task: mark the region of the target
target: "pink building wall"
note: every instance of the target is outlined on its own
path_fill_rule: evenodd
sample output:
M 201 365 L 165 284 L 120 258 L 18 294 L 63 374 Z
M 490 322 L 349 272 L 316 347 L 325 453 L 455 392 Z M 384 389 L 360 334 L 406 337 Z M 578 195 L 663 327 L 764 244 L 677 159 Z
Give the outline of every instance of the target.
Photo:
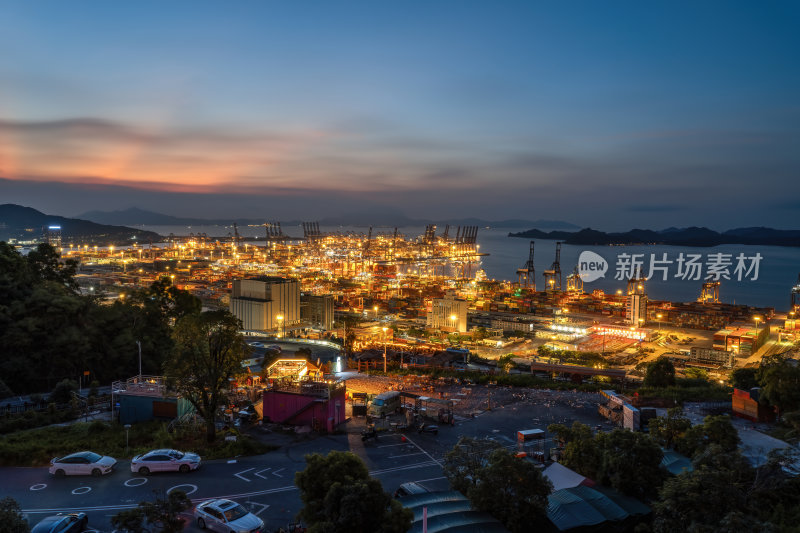
M 341 423 L 345 421 L 345 396 L 344 387 L 331 396 L 330 400 L 316 396 L 269 390 L 264 392 L 263 409 L 264 419 L 279 423 L 290 423 L 294 425 L 308 425 L 313 426 L 313 421 L 318 421 L 319 427 L 331 432 Z

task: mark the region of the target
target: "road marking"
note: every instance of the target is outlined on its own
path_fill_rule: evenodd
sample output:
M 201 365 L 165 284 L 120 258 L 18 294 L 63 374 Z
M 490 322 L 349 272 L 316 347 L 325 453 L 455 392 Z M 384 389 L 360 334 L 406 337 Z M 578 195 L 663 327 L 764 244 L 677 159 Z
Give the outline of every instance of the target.
M 278 470 L 277 470 L 271 473 L 274 475 L 278 477 L 284 477 L 278 473 L 282 471 L 286 468 L 282 468 Z
M 417 453 L 411 453 L 402 455 L 394 456 L 390 456 L 386 458 L 388 459 L 394 459 L 407 457 L 417 455 L 421 455 L 426 453 L 424 452 L 415 452 Z
M 262 472 L 265 472 L 271 469 L 272 468 L 267 468 L 265 469 L 264 469 L 254 473 L 254 475 L 259 477 L 263 479 L 267 479 L 266 477 L 261 475 Z
M 91 491 L 93 489 L 90 487 L 85 486 L 83 487 L 79 487 L 73 490 L 72 493 L 74 495 L 80 495 L 85 494 Z
M 405 446 L 408 444 L 404 443 L 398 443 L 400 444 L 384 445 L 378 446 L 378 448 L 394 447 L 401 446 Z
M 125 481 L 124 484 L 127 487 L 135 487 L 140 486 L 146 483 L 147 483 L 148 479 L 146 478 L 132 478 Z M 138 483 L 134 483 L 132 482 L 137 482 L 142 481 Z
M 244 503 L 246 503 L 251 507 L 249 511 L 253 514 L 258 515 L 264 511 L 269 507 L 269 504 L 264 504 L 248 501 Z M 252 511 L 252 506 L 258 506 L 261 508 L 257 511 Z
M 444 476 L 440 477 L 432 478 L 420 480 L 416 480 L 415 483 L 421 483 L 425 482 L 441 480 L 446 479 L 448 478 Z
M 379 475 L 418 468 L 423 468 L 433 466 L 440 466 L 437 462 L 433 461 L 426 461 L 428 462 L 418 463 L 414 464 L 405 466 L 389 468 L 370 472 L 370 475 Z
M 29 490 L 34 491 L 42 490 L 47 487 L 47 484 L 35 484 L 29 488 Z
M 418 445 L 408 437 L 406 435 L 406 440 L 415 446 L 433 461 L 441 467 L 442 465 L 440 462 L 435 459 L 426 451 Z
M 248 482 L 252 481 L 242 475 L 240 475 L 255 469 L 254 468 L 254 467 L 247 469 L 234 474 L 233 475 L 247 482 Z
M 177 489 L 180 487 L 191 487 L 191 491 L 184 491 L 187 496 L 192 494 L 198 490 L 198 486 L 191 484 L 182 484 L 171 487 L 165 492 L 168 494 Z

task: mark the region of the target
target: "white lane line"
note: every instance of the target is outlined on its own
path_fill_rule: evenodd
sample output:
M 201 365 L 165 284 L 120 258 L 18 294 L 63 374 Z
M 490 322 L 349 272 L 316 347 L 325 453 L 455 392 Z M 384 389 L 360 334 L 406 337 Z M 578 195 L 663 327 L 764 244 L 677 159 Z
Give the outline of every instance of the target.
M 282 471 L 286 468 L 282 468 L 277 470 L 273 472 L 272 471 L 272 475 L 274 475 L 278 477 L 284 477 L 278 473 Z
M 418 445 L 407 436 L 406 435 L 406 440 L 415 446 L 422 452 L 431 460 L 433 461 L 441 467 L 442 465 L 440 462 L 435 459 L 426 451 Z
M 405 446 L 408 444 L 404 443 L 398 443 L 400 444 L 382 445 L 378 446 L 378 448 L 394 447 L 401 446 Z
M 418 463 L 410 465 L 379 470 L 371 471 L 369 475 L 379 475 L 418 468 L 423 468 L 433 466 L 439 466 L 437 462 L 431 461 L 426 462 Z
M 269 507 L 269 504 L 263 504 L 249 501 L 245 502 L 250 506 L 250 512 L 256 515 L 259 515 Z M 253 506 L 257 506 L 261 508 L 257 511 L 253 511 Z
M 419 480 L 414 481 L 417 483 L 421 483 L 425 482 L 443 480 L 448 478 L 444 476 L 440 477 L 432 478 L 427 479 Z
M 251 468 L 247 469 L 234 474 L 233 475 L 247 482 L 250 482 L 251 480 L 241 475 L 252 470 L 254 470 L 254 467 Z
M 401 458 L 418 455 L 422 455 L 426 453 L 424 452 L 414 452 L 416 453 L 402 454 L 404 455 L 390 456 L 386 458 L 388 459 L 396 459 Z
M 268 479 L 264 476 L 260 474 L 263 472 L 265 472 L 271 469 L 271 467 L 269 468 L 263 469 L 254 473 L 254 475 L 263 479 Z

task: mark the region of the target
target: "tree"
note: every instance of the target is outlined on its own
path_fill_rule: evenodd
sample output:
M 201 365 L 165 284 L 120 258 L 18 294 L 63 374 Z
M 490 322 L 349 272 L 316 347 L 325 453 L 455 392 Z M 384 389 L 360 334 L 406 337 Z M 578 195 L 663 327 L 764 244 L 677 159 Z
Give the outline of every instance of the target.
M 72 398 L 73 393 L 76 393 L 79 389 L 78 383 L 73 380 L 65 379 L 58 383 L 49 396 L 49 401 L 53 403 L 62 404 L 68 403 Z
M 648 365 L 643 384 L 646 387 L 661 388 L 675 385 L 675 368 L 671 361 L 666 357 L 662 356 L 652 363 Z
M 556 434 L 561 441 L 566 443 L 563 454 L 562 462 L 568 467 L 589 478 L 597 479 L 600 473 L 599 468 L 602 458 L 602 451 L 599 447 L 589 426 L 576 421 L 570 428 L 560 425 L 552 425 L 548 427 L 548 431 Z
M 497 367 L 500 371 L 504 373 L 510 371 L 508 370 L 514 366 L 514 354 L 507 354 L 498 358 L 497 363 Z
M 4 497 L 0 502 L 0 529 L 5 533 L 28 533 L 30 528 L 22 513 L 18 502 L 10 497 Z
M 746 489 L 753 483 L 754 471 L 738 451 L 726 452 L 714 444 L 694 460 L 694 471 L 683 473 L 665 482 L 660 494 L 660 500 L 654 506 L 654 529 L 656 533 L 680 531 L 696 532 L 719 531 L 718 526 L 724 519 L 734 523 L 736 517 L 731 514 L 748 508 Z
M 736 451 L 740 442 L 738 433 L 732 424 L 729 415 L 719 415 L 715 416 L 707 416 L 703 423 L 692 427 L 685 431 L 684 435 L 675 440 L 675 449 L 688 457 L 693 457 L 705 451 L 709 446 L 714 445 L 718 446 L 726 452 Z
M 310 454 L 305 457 L 307 465 L 305 469 L 295 474 L 295 483 L 299 490 L 304 506 L 298 516 L 309 524 L 309 533 L 369 533 L 373 532 L 390 533 L 406 532 L 412 524 L 413 513 L 401 505 L 383 490 L 380 481 L 370 477 L 366 466 L 362 460 L 350 452 L 331 451 L 328 455 Z
M 742 390 L 748 390 L 759 385 L 756 379 L 756 374 L 757 370 L 754 368 L 738 368 L 731 372 L 730 377 L 731 385 L 736 388 Z
M 510 451 L 501 448 L 493 451 L 490 455 L 486 465 L 479 469 L 477 476 L 478 483 L 474 485 L 467 495 L 476 508 L 489 513 L 500 519 L 507 528 L 514 533 L 530 531 L 531 525 L 541 521 L 546 512 L 548 495 L 553 491 L 552 484 L 532 462 L 517 457 Z
M 192 507 L 192 502 L 183 491 L 175 490 L 165 495 L 154 490 L 155 498 L 154 502 L 140 502 L 138 507 L 121 512 L 111 517 L 111 523 L 116 529 L 133 533 L 145 533 L 157 531 L 161 533 L 178 533 L 183 531 L 185 519 L 181 517 L 180 513 Z
M 165 365 L 165 373 L 172 387 L 191 403 L 206 422 L 208 442 L 213 442 L 216 436 L 215 421 L 217 410 L 224 402 L 223 392 L 228 388 L 230 378 L 242 371 L 241 363 L 251 351 L 239 331 L 241 325 L 239 320 L 227 311 L 220 310 L 188 315 L 178 320 L 173 334 L 174 348 Z
M 664 479 L 664 472 L 660 469 L 660 464 L 663 458 L 663 454 L 657 443 L 646 434 L 620 429 L 616 429 L 608 433 L 599 433 L 595 438 L 602 457 L 597 480 L 618 490 L 624 494 L 640 498 L 648 498 L 656 494 Z
M 478 472 L 483 468 L 492 452 L 501 448 L 501 444 L 489 439 L 478 439 L 470 437 L 461 437 L 453 449 L 444 456 L 443 472 L 454 489 L 467 496 L 478 482 Z
M 768 403 L 777 407 L 779 412 L 800 410 L 800 363 L 784 354 L 778 354 L 763 359 L 756 373 L 756 378 L 761 387 L 761 398 Z
M 677 440 L 683 437 L 687 431 L 691 428 L 691 421 L 685 415 L 682 407 L 676 407 L 668 410 L 666 416 L 651 419 L 649 423 L 649 428 L 651 437 L 664 447 L 670 449 L 674 447 Z

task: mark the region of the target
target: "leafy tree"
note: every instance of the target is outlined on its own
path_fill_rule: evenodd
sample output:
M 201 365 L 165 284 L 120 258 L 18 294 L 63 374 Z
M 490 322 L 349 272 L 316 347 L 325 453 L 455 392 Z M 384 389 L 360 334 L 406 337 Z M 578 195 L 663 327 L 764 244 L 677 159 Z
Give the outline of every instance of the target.
M 675 385 L 675 368 L 671 361 L 666 357 L 663 356 L 648 365 L 643 384 L 646 387 L 661 388 Z
M 682 407 L 676 407 L 668 410 L 666 416 L 654 418 L 649 421 L 649 428 L 651 437 L 664 447 L 670 449 L 674 447 L 677 440 L 683 437 L 687 431 L 691 428 L 691 422 L 685 415 Z
M 688 379 L 708 381 L 708 371 L 704 369 L 692 367 L 684 369 L 684 374 Z
M 30 528 L 21 511 L 19 504 L 12 497 L 4 497 L 0 502 L 0 529 L 5 533 L 28 533 Z
M 548 431 L 557 434 L 562 441 L 566 441 L 562 462 L 568 467 L 589 478 L 598 479 L 600 474 L 599 468 L 602 460 L 602 452 L 589 426 L 576 421 L 567 431 L 561 425 L 552 425 L 548 427 Z
M 675 444 L 676 450 L 685 455 L 692 457 L 703 452 L 711 445 L 715 445 L 727 452 L 736 451 L 740 442 L 738 433 L 732 424 L 729 415 L 718 415 L 716 416 L 707 416 L 704 420 L 703 424 L 699 424 L 688 429 L 683 436 L 676 439 Z
M 41 243 L 27 255 L 27 261 L 35 278 L 44 281 L 50 281 L 62 285 L 72 291 L 77 291 L 77 284 L 74 280 L 74 276 L 77 270 L 78 262 L 76 259 L 69 259 L 61 261 L 58 253 L 53 246 L 46 243 Z
M 508 372 L 510 368 L 514 367 L 514 354 L 507 354 L 498 358 L 497 363 L 497 368 L 502 372 Z
M 501 444 L 489 439 L 478 439 L 471 437 L 461 437 L 453 449 L 445 455 L 443 467 L 444 474 L 454 489 L 467 496 L 477 484 L 479 471 L 483 468 L 492 452 L 501 448 Z
M 730 377 L 731 385 L 736 388 L 742 390 L 748 390 L 759 385 L 756 379 L 756 374 L 757 370 L 754 368 L 738 368 L 731 372 Z
M 487 464 L 478 470 L 477 477 L 478 482 L 467 495 L 476 508 L 492 514 L 502 521 L 507 528 L 514 533 L 530 531 L 531 525 L 541 521 L 546 512 L 547 498 L 553 489 L 552 484 L 532 462 L 518 458 L 508 450 L 500 448 L 493 451 L 488 458 Z
M 608 433 L 600 433 L 595 437 L 598 447 L 601 451 L 602 461 L 599 470 L 598 480 L 602 483 L 610 486 L 625 494 L 641 498 L 647 498 L 655 494 L 664 479 L 664 472 L 660 469 L 660 464 L 663 458 L 663 454 L 657 443 L 646 434 L 620 429 L 616 429 Z
M 72 395 L 79 390 L 78 384 L 74 380 L 64 379 L 56 385 L 56 386 L 49 396 L 49 401 L 54 403 L 61 404 L 68 403 L 72 399 Z
M 197 411 L 206 421 L 207 435 L 208 442 L 213 442 L 216 436 L 215 419 L 218 408 L 224 404 L 223 392 L 229 385 L 229 379 L 242 371 L 241 364 L 250 350 L 240 332 L 240 321 L 227 311 L 219 310 L 184 316 L 177 322 L 173 335 L 175 346 L 165 365 L 165 372 L 171 385 L 194 406 Z
M 176 490 L 165 495 L 154 490 L 155 500 L 151 502 L 144 501 L 139 503 L 138 507 L 121 512 L 111 518 L 111 523 L 116 529 L 133 533 L 147 533 L 157 531 L 161 533 L 178 533 L 184 530 L 185 519 L 181 517 L 180 513 L 192 507 L 192 502 L 183 491 Z
M 755 376 L 761 387 L 761 398 L 768 403 L 777 407 L 780 412 L 800 410 L 800 364 L 796 361 L 783 354 L 763 358 Z
M 298 516 L 309 524 L 309 533 L 369 533 L 373 532 L 390 533 L 406 532 L 411 526 L 413 515 L 411 511 L 404 508 L 387 493 L 383 491 L 380 481 L 370 477 L 366 466 L 362 460 L 350 452 L 331 451 L 327 456 L 312 454 L 306 456 L 307 467 L 295 475 L 295 483 L 299 490 L 304 506 Z
M 738 451 L 726 452 L 714 444 L 694 460 L 694 471 L 683 473 L 665 482 L 660 494 L 660 500 L 654 506 L 654 529 L 656 533 L 680 531 L 699 532 L 718 531 L 717 527 L 724 519 L 733 524 L 737 517 L 731 514 L 747 508 L 747 498 L 746 489 L 753 483 L 754 471 Z
M 489 334 L 487 330 L 484 326 L 478 326 L 472 333 L 472 338 L 477 341 L 485 339 L 489 337 Z

